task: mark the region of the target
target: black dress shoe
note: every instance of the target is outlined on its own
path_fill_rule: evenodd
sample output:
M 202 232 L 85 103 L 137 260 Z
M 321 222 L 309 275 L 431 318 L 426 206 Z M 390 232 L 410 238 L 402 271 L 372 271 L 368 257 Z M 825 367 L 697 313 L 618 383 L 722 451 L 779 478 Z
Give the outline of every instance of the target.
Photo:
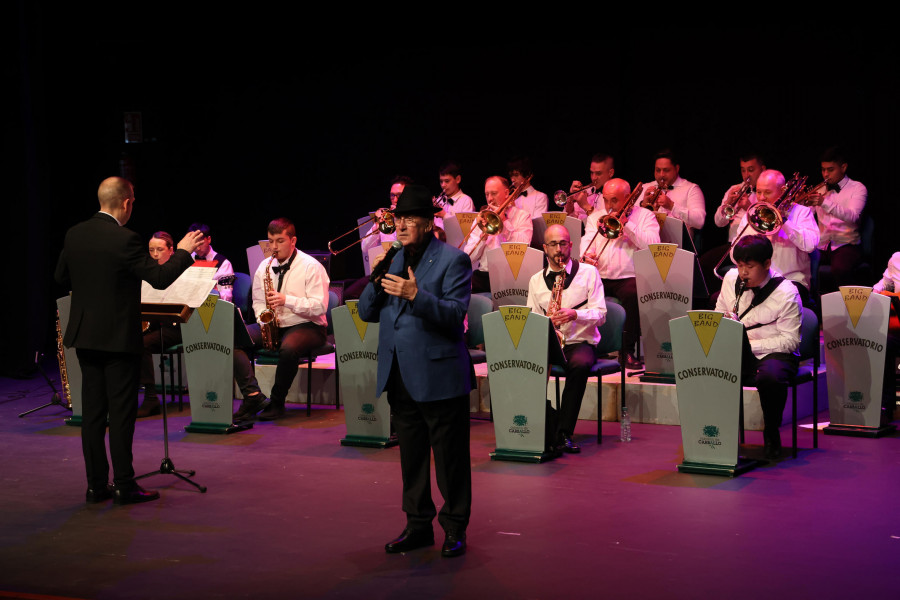
M 103 502 L 112 498 L 114 493 L 114 489 L 112 485 L 107 484 L 102 487 L 98 486 L 93 488 L 88 488 L 86 492 L 86 502 L 92 504 Z
M 161 406 L 158 398 L 145 398 L 143 402 L 139 407 L 137 413 L 137 418 L 143 418 L 161 414 Z
M 283 403 L 277 404 L 272 401 L 264 411 L 257 416 L 260 421 L 273 421 L 284 417 L 286 412 L 285 407 Z
M 254 419 L 258 413 L 269 405 L 270 401 L 266 396 L 260 393 L 244 399 L 241 404 L 237 412 L 233 413 L 233 421 L 236 422 Z
M 565 436 L 562 446 L 562 449 L 564 452 L 573 454 L 582 452 L 579 446 L 573 441 L 571 437 Z
M 466 550 L 466 533 L 454 533 L 448 532 L 441 550 L 441 556 L 446 557 L 455 557 L 463 555 Z
M 644 364 L 640 359 L 633 355 L 629 353 L 626 354 L 625 367 L 627 369 L 636 370 L 644 368 Z
M 135 484 L 133 487 L 125 488 L 116 488 L 114 494 L 113 500 L 115 505 L 123 505 L 143 503 L 159 499 L 160 495 L 158 491 L 148 491 Z
M 429 529 L 412 529 L 406 528 L 398 537 L 385 545 L 385 551 L 388 553 L 398 553 L 410 551 L 419 548 L 434 545 L 434 537 L 433 530 Z

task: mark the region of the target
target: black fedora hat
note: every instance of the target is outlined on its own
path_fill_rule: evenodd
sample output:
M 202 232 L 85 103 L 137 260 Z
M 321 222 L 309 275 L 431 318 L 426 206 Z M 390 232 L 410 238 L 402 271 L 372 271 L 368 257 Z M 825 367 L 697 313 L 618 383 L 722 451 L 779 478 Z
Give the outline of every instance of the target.
M 435 206 L 432 200 L 432 196 L 428 189 L 424 186 L 419 184 L 411 184 L 406 186 L 398 199 L 397 204 L 393 212 L 396 214 L 410 214 L 430 217 L 441 210 L 440 208 Z

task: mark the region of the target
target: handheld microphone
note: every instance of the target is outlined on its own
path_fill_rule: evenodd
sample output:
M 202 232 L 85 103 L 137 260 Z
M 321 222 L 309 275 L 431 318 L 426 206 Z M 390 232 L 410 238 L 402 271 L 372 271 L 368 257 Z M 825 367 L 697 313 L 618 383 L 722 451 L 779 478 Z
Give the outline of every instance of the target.
M 386 274 L 390 267 L 393 258 L 403 247 L 400 241 L 393 241 L 383 260 L 374 267 L 369 277 L 369 282 L 374 282 Z

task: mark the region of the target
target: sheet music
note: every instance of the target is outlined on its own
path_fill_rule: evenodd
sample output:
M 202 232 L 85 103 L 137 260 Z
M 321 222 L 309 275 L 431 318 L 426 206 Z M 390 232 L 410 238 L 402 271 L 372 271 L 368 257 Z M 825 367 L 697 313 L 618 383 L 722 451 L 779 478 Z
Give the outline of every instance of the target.
M 174 283 L 164 290 L 158 290 L 154 288 L 146 281 L 142 281 L 141 303 L 147 303 L 184 304 L 192 308 L 197 308 L 204 302 L 217 282 L 213 277 L 217 271 L 216 267 L 191 266 L 182 273 Z

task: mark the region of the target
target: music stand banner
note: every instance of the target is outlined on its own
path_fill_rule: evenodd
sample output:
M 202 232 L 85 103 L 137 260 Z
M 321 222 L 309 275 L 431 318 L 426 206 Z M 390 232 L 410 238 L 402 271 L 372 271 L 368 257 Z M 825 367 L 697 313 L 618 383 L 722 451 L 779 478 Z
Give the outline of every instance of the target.
M 186 323 L 181 325 L 185 364 L 190 380 L 190 401 L 192 422 L 184 429 L 189 432 L 210 433 L 230 433 L 241 429 L 232 425 L 233 402 L 234 398 L 233 371 L 234 324 L 235 310 L 234 305 L 211 294 L 193 313 Z
M 581 257 L 582 222 L 577 218 L 566 215 L 564 212 L 550 212 L 542 214 L 540 217 L 533 218 L 533 230 L 532 245 L 536 247 L 542 247 L 546 230 L 551 225 L 556 224 L 560 224 L 565 226 L 569 233 L 572 244 L 572 249 L 571 256 L 576 257 Z
M 375 258 L 382 253 L 387 251 L 390 247 L 392 243 L 391 241 L 382 241 L 380 244 L 368 249 L 367 257 L 366 255 L 365 260 L 366 274 L 368 277 L 371 273 L 371 266 L 374 262 Z
M 893 427 L 880 428 L 883 380 L 888 326 L 890 314 L 890 298 L 872 292 L 871 287 L 841 286 L 838 291 L 821 296 L 830 424 L 824 429 L 824 433 L 876 437 L 890 431 Z
M 634 253 L 635 279 L 639 304 L 639 311 L 646 372 L 640 380 L 674 383 L 674 365 L 669 321 L 686 315 L 692 306 L 694 253 L 679 249 L 675 244 L 662 244 L 650 244 L 647 248 Z
M 72 407 L 72 415 L 64 420 L 67 425 L 80 426 L 82 422 L 83 411 L 82 404 L 82 375 L 75 348 L 64 348 L 64 353 Z M 71 307 L 71 296 L 67 295 L 57 299 L 57 306 L 59 314 L 60 329 L 63 335 L 65 334 L 69 319 Z M 64 395 L 64 389 L 59 392 Z
M 713 311 L 689 311 L 686 315 L 670 321 L 673 349 L 677 399 L 685 461 L 676 468 L 682 472 L 735 476 L 754 467 L 755 463 L 738 459 L 740 404 L 742 400 L 741 369 L 743 324 L 724 317 L 724 313 Z
M 447 243 L 454 247 L 459 247 L 465 237 L 469 234 L 478 213 L 474 212 L 460 212 L 444 218 L 443 223 Z
M 340 374 L 339 380 L 344 409 L 347 433 L 346 437 L 340 440 L 341 445 L 384 448 L 396 444 L 396 440 L 390 440 L 390 409 L 386 394 L 375 397 L 377 374 L 379 323 L 366 323 L 358 315 L 358 300 L 349 300 L 348 304 L 332 309 L 332 317 L 334 329 L 336 366 Z
M 545 451 L 546 443 L 545 436 L 547 399 L 549 318 L 534 313 L 526 306 L 502 306 L 497 311 L 483 315 L 486 355 L 496 442 L 496 451 L 490 454 L 492 459 L 528 462 L 542 462 L 554 457 Z
M 491 249 L 487 251 L 491 296 L 495 310 L 502 305 L 526 305 L 530 277 L 543 268 L 543 252 L 530 247 L 524 243 L 502 243 L 500 248 Z

